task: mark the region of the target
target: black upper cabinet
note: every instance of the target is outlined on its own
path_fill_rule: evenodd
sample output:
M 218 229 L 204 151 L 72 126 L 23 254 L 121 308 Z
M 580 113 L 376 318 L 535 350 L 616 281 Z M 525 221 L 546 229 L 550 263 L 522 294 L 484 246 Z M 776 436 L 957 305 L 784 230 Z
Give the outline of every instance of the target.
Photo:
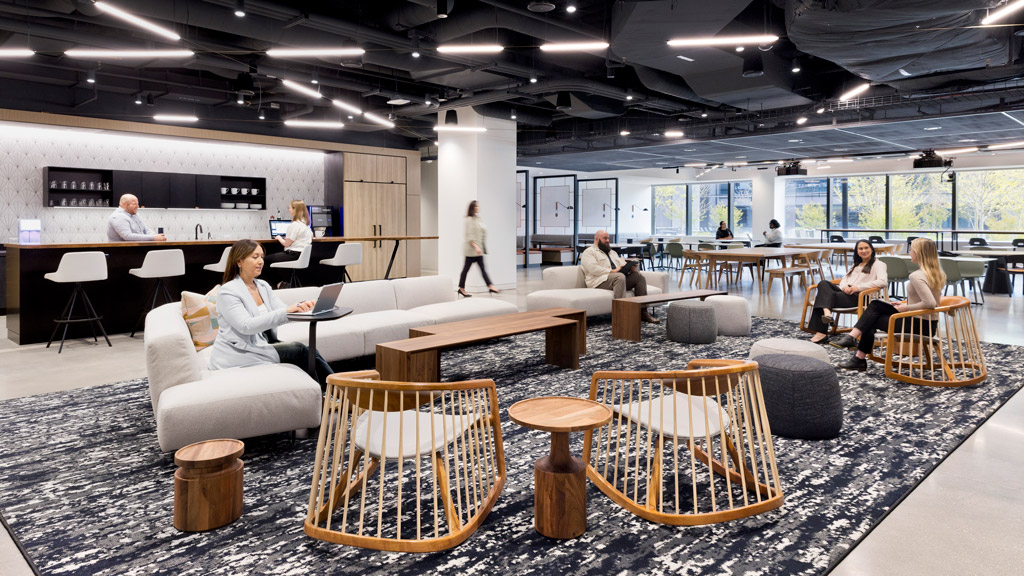
M 221 177 L 209 175 L 196 175 L 196 206 L 200 208 L 221 208 Z
M 141 199 L 142 179 L 142 172 L 134 171 L 113 171 L 113 185 L 114 195 L 112 205 L 117 206 L 120 200 L 120 196 L 124 194 L 131 194 L 135 195 Z
M 169 207 L 170 174 L 166 173 L 152 172 L 143 172 L 141 178 L 141 189 L 138 195 L 140 205 L 144 207 Z
M 169 174 L 169 199 L 166 206 L 172 208 L 194 208 L 198 206 L 196 199 L 196 175 L 192 174 Z

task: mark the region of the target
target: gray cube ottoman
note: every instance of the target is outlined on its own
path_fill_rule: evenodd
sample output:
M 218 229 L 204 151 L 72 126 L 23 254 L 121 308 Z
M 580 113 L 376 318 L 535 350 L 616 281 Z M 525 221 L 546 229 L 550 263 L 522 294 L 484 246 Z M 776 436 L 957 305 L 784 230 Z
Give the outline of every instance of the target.
M 705 300 L 715 308 L 718 327 L 718 335 L 729 336 L 749 336 L 751 327 L 751 317 L 747 299 L 739 296 L 725 295 L 708 296 Z
M 766 354 L 757 357 L 765 407 L 772 433 L 784 437 L 811 440 L 831 439 L 838 436 L 843 424 L 843 410 L 838 378 L 834 368 L 829 364 L 813 358 L 788 354 Z
M 831 360 L 826 350 L 822 345 L 803 340 L 784 338 L 773 338 L 756 341 L 751 348 L 748 359 L 757 360 L 759 356 L 767 354 L 783 354 L 805 356 L 818 359 L 830 365 Z
M 689 344 L 701 344 L 714 343 L 717 338 L 718 331 L 715 308 L 709 303 L 696 300 L 672 301 L 668 307 L 666 327 L 668 338 L 672 341 Z

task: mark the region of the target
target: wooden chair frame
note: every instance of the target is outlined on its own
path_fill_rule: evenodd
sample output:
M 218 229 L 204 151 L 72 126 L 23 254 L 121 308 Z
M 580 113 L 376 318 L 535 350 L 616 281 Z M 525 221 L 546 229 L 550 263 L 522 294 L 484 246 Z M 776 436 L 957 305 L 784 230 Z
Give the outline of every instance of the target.
M 890 378 L 913 384 L 943 387 L 958 387 L 976 384 L 987 378 L 987 370 L 973 317 L 970 300 L 963 296 L 942 297 L 939 307 L 895 314 L 890 319 L 884 348 L 876 348 L 868 358 L 885 365 L 885 375 Z M 894 333 L 896 321 L 908 318 L 912 328 L 909 333 Z M 938 318 L 937 333 L 932 333 L 927 317 L 935 314 Z
M 507 479 L 495 385 L 490 379 L 445 383 L 413 383 L 380 381 L 376 370 L 333 374 L 328 379 L 304 532 L 309 536 L 330 542 L 387 551 L 430 552 L 451 548 L 465 541 L 483 522 L 502 491 Z M 397 454 L 388 451 L 388 420 L 399 427 Z M 406 454 L 403 447 L 411 438 L 415 451 Z M 429 440 L 430 450 L 420 449 Z
M 739 360 L 693 360 L 684 371 L 656 372 L 602 371 L 592 375 L 589 399 L 611 406 L 614 414 L 609 425 L 586 432 L 582 459 L 587 463 L 587 476 L 603 492 L 622 507 L 649 521 L 673 525 L 703 525 L 750 516 L 780 507 L 784 499 L 780 484 L 769 423 L 766 415 L 756 362 Z M 687 428 L 680 434 L 678 403 L 687 405 Z M 649 425 L 657 413 L 659 422 L 672 420 L 671 430 Z M 680 446 L 689 454 L 680 456 Z M 695 402 L 703 407 L 695 410 Z
M 851 331 L 853 326 L 863 313 L 871 300 L 887 296 L 887 289 L 873 288 L 859 292 L 858 301 L 856 308 L 832 308 L 834 321 L 829 334 L 834 335 Z M 817 284 L 813 284 L 806 290 L 799 326 L 800 330 L 813 334 L 815 331 L 810 329 L 808 325 L 813 308 L 815 291 L 817 290 Z M 854 314 L 852 322 L 845 326 L 841 326 L 841 318 Z M 836 285 L 840 285 L 841 279 L 834 279 L 830 281 Z

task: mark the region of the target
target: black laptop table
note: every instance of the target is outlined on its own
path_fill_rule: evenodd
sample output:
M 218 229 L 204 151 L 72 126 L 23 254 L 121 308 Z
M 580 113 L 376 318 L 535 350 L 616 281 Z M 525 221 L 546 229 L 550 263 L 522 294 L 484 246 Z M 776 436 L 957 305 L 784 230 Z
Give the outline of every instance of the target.
M 353 309 L 349 307 L 338 307 L 333 310 L 320 314 L 288 314 L 287 318 L 292 321 L 301 322 L 309 322 L 309 328 L 308 347 L 309 351 L 308 368 L 308 373 L 316 380 L 315 360 L 316 354 L 316 329 L 317 323 L 321 321 L 334 320 L 348 315 L 352 313 Z

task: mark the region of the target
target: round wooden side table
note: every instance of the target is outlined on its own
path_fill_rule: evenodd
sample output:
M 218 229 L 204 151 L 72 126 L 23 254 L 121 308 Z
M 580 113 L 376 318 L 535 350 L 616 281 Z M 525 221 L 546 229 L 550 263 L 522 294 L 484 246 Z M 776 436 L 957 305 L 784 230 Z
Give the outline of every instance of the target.
M 542 397 L 517 402 L 508 409 L 509 417 L 515 422 L 528 428 L 551 432 L 551 453 L 535 461 L 535 528 L 541 534 L 550 538 L 567 539 L 578 537 L 586 531 L 586 465 L 582 460 L 571 455 L 569 449 L 569 433 L 587 430 L 602 426 L 611 420 L 612 411 L 609 407 L 587 399 L 564 397 Z
M 173 526 L 179 530 L 191 532 L 211 530 L 228 524 L 239 518 L 243 511 L 243 461 L 238 458 L 244 453 L 244 442 L 232 439 L 218 439 L 195 443 L 179 449 L 175 454 L 175 462 L 179 467 L 175 473 Z

